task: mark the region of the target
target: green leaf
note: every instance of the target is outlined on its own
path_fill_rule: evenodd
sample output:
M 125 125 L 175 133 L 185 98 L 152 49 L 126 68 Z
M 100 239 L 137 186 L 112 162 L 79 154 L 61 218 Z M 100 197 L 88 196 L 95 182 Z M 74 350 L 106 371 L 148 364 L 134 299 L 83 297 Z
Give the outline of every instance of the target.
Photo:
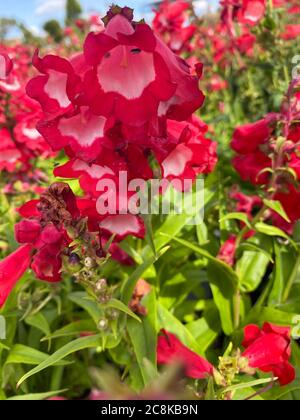
M 157 251 L 168 245 L 172 238 L 178 235 L 188 223 L 191 219 L 191 215 L 181 214 L 183 215 L 174 214 L 176 215 L 170 214 L 167 218 L 161 227 L 155 232 L 155 236 L 154 241 L 156 251 Z M 206 206 L 214 197 L 216 193 L 215 191 L 206 188 L 204 191 L 204 205 Z M 151 251 L 149 246 L 144 249 L 143 254 L 144 255 L 148 256 Z
M 280 201 L 274 200 L 270 200 L 264 199 L 263 202 L 267 207 L 274 211 L 278 214 L 285 220 L 289 223 L 291 223 L 291 221 L 288 216 L 283 207 Z
M 208 310 L 204 311 L 202 318 L 201 318 L 186 325 L 187 330 L 188 330 L 197 342 L 202 351 L 206 352 L 210 345 L 215 341 L 222 329 L 221 326 L 219 314 L 217 307 L 214 304 L 214 307 Z
M 275 237 L 280 237 L 285 239 L 288 241 L 297 249 L 297 245 L 295 243 L 285 232 L 278 228 L 274 226 L 272 226 L 262 222 L 260 222 L 255 225 L 255 229 L 259 232 L 264 234 L 268 236 Z
M 252 292 L 256 290 L 260 284 L 265 274 L 270 261 L 268 257 L 263 253 L 256 251 L 246 251 L 238 262 L 237 265 L 237 271 L 239 275 L 240 279 L 240 287 L 242 291 L 248 292 Z
M 236 391 L 241 389 L 250 388 L 270 383 L 274 381 L 274 378 L 267 378 L 265 379 L 261 379 L 248 382 L 242 383 L 235 385 L 230 386 L 221 391 L 223 392 L 221 393 L 226 393 Z
M 165 247 L 158 252 L 157 256 L 152 255 L 152 256 L 147 259 L 143 264 L 139 266 L 125 282 L 122 287 L 122 299 L 126 305 L 129 303 L 134 291 L 136 285 L 139 279 L 141 279 L 146 270 L 147 270 L 165 254 L 169 249 L 169 247 Z
M 207 259 L 213 265 L 218 268 L 223 278 L 227 280 L 227 284 L 229 283 L 232 287 L 236 287 L 239 281 L 238 277 L 234 270 L 228 265 L 222 261 L 213 256 L 207 251 L 183 239 L 173 237 L 171 239 L 201 256 Z M 167 234 L 163 236 L 168 236 Z
M 73 336 L 74 335 L 78 335 L 81 333 L 85 332 L 89 332 L 93 333 L 97 332 L 95 322 L 91 319 L 87 320 L 83 320 L 74 322 L 67 325 L 44 337 L 41 341 L 45 341 L 57 338 Z
M 263 307 L 258 317 L 257 322 L 267 322 L 283 326 L 294 326 L 295 324 L 295 319 L 300 316 L 295 313 L 290 313 L 284 312 L 280 310 L 268 307 Z
M 242 222 L 250 229 L 252 228 L 251 224 L 249 221 L 248 217 L 245 213 L 239 212 L 233 212 L 225 216 L 220 219 L 220 222 L 223 222 L 229 220 L 238 220 Z
M 127 306 L 122 302 L 115 299 L 111 299 L 105 306 L 105 308 L 111 308 L 116 309 L 120 311 L 125 313 L 140 323 L 142 322 L 140 318 L 133 312 L 132 312 L 128 306 Z
M 209 267 L 209 278 L 211 282 L 211 288 L 214 300 L 215 303 L 219 311 L 223 331 L 228 336 L 232 334 L 234 330 L 233 317 L 233 293 L 229 295 L 227 291 L 220 287 L 216 284 L 213 284 L 219 276 L 219 274 L 213 267 Z
M 216 400 L 216 396 L 214 386 L 214 380 L 211 376 L 208 381 L 207 392 L 206 390 L 205 399 L 207 401 L 211 401 Z
M 85 349 L 92 348 L 100 347 L 101 342 L 101 338 L 100 334 L 95 336 L 91 336 L 87 337 L 79 338 L 67 344 L 58 350 L 41 363 L 35 368 L 26 373 L 19 381 L 17 385 L 18 387 L 26 380 L 30 377 L 54 365 L 69 355 L 74 353 Z
M 294 254 L 290 252 L 283 247 L 275 241 L 274 243 L 275 257 L 275 264 L 274 269 L 272 274 L 273 282 L 272 288 L 269 296 L 268 301 L 269 306 L 274 306 L 279 305 L 282 301 L 284 289 L 285 285 L 290 277 L 292 272 L 295 265 L 295 259 Z
M 143 318 L 142 323 L 138 323 L 133 319 L 129 319 L 127 323 L 127 328 L 141 373 L 145 385 L 151 382 L 157 375 L 157 362 L 156 358 L 157 340 L 158 329 L 157 320 L 157 315 L 155 291 L 153 289 L 143 300 L 142 304 L 147 309 L 147 315 Z
M 29 325 L 34 327 L 38 329 L 46 335 L 49 335 L 51 331 L 47 320 L 43 314 L 44 313 L 40 312 L 32 316 L 28 316 L 25 320 L 25 322 Z
M 160 329 L 164 329 L 169 332 L 172 333 L 178 337 L 182 343 L 192 350 L 200 355 L 204 355 L 203 349 L 199 345 L 189 330 L 160 303 L 158 303 L 158 317 L 160 325 Z
M 33 348 L 21 344 L 17 344 L 12 347 L 9 353 L 8 357 L 5 364 L 19 364 L 19 363 L 31 365 L 38 365 L 46 360 L 50 356 L 47 354 L 39 351 Z M 56 365 L 62 366 L 70 363 L 68 362 L 58 362 Z
M 46 400 L 50 398 L 55 397 L 67 391 L 67 389 L 64 390 L 54 391 L 49 392 L 32 394 L 28 394 L 17 396 L 12 397 L 7 399 L 7 401 L 22 401 L 24 400 L 31 401 Z
M 247 242 L 243 243 L 239 246 L 237 251 L 239 252 L 242 251 L 249 251 L 261 253 L 265 255 L 271 263 L 274 263 L 274 260 L 272 256 L 269 252 L 255 244 L 250 242 Z
M 278 400 L 282 398 L 288 394 L 292 392 L 299 391 L 300 389 L 300 381 L 299 379 L 298 379 L 291 384 L 283 387 L 277 387 L 268 392 L 262 395 L 265 400 Z
M 103 312 L 99 305 L 94 301 L 91 300 L 89 296 L 86 292 L 74 292 L 69 294 L 68 295 L 68 299 L 70 300 L 79 306 L 86 310 L 87 313 L 92 317 L 96 324 L 98 324 L 99 320 L 103 317 Z

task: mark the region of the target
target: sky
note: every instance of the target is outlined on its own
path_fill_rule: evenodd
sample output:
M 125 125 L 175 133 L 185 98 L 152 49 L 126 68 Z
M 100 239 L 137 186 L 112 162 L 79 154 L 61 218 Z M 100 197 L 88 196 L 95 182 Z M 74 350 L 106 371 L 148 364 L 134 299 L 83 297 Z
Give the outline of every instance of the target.
M 64 14 L 65 0 L 0 0 L 0 17 L 14 18 L 22 22 L 35 33 L 39 33 L 40 32 L 44 22 L 54 18 L 60 20 L 64 19 Z M 110 4 L 114 2 L 121 6 L 126 5 L 135 9 L 135 17 L 137 20 L 143 17 L 149 17 L 149 13 L 151 13 L 151 7 L 149 7 L 150 0 L 81 0 L 81 3 L 85 12 L 90 13 L 94 11 L 104 12 Z M 213 8 L 218 1 L 218 0 L 196 0 L 197 6 L 200 10 L 207 10 L 208 4 Z

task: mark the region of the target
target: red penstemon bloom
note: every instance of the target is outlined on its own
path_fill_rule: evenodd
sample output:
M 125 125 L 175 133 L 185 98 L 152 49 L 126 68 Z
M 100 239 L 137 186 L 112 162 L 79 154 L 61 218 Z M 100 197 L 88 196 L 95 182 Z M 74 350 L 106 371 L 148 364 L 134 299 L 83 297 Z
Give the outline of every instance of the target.
M 243 353 L 242 356 L 248 359 L 250 367 L 256 368 L 264 372 L 272 372 L 275 377 L 277 377 L 281 385 L 286 385 L 294 381 L 295 377 L 295 370 L 289 362 L 291 355 L 291 351 L 290 328 L 279 327 L 266 322 L 261 329 L 255 325 L 250 325 L 245 328 L 245 335 L 243 345 L 246 349 Z
M 280 175 L 276 171 L 280 170 L 288 172 L 292 170 L 295 174 L 296 178 L 299 178 L 300 172 L 299 146 L 300 132 L 298 120 L 299 110 L 299 95 L 296 90 L 291 89 L 289 103 L 284 102 L 280 113 L 276 114 L 270 114 L 255 123 L 246 125 L 239 127 L 235 130 L 231 144 L 232 149 L 237 153 L 233 160 L 233 165 L 244 181 L 248 181 L 255 185 L 262 184 L 267 191 L 270 183 L 273 190 L 272 199 L 280 201 L 290 221 L 285 220 L 277 213 L 271 212 L 270 218 L 274 224 L 278 226 L 288 233 L 292 233 L 296 222 L 300 219 L 300 215 L 297 203 L 299 203 L 299 192 L 297 188 L 289 177 Z M 286 139 L 281 151 L 280 161 L 272 159 L 276 145 L 276 130 L 277 126 L 283 126 L 284 130 L 283 135 Z M 276 167 L 279 163 L 280 168 Z M 297 83 L 297 80 L 292 83 Z
M 178 338 L 174 335 L 164 330 L 158 339 L 157 355 L 158 364 L 165 365 L 171 364 L 176 362 L 182 365 L 184 369 L 186 376 L 195 379 L 202 379 L 207 377 L 213 375 L 214 368 L 210 363 L 200 356 L 192 351 L 182 344 Z
M 224 243 L 221 248 L 217 257 L 220 260 L 224 262 L 230 266 L 234 266 L 235 258 L 237 238 L 235 235 L 231 235 Z
M 266 0 L 242 0 L 242 5 L 240 10 L 239 11 L 238 16 L 238 20 L 242 23 L 248 24 L 248 25 L 252 26 L 257 24 L 264 16 L 266 8 Z
M 123 208 L 119 206 L 115 215 L 108 214 L 98 215 L 96 209 L 96 200 L 104 200 L 107 195 L 97 191 L 98 182 L 107 179 L 115 181 L 119 195 L 118 180 L 120 171 L 127 173 L 128 181 L 136 178 L 149 179 L 154 176 L 148 160 L 154 154 L 162 168 L 163 176 L 170 179 L 187 177 L 194 180 L 199 173 L 210 173 L 216 164 L 216 144 L 204 137 L 205 133 L 190 119 L 193 112 L 202 105 L 204 97 L 198 86 L 199 76 L 192 75 L 187 64 L 168 49 L 154 34 L 148 25 L 134 23 L 131 9 L 112 8 L 105 19 L 106 25 L 104 30 L 89 34 L 84 44 L 84 55 L 79 54 L 68 60 L 53 56 L 47 56 L 42 59 L 35 55 L 34 64 L 42 74 L 30 81 L 27 87 L 28 94 L 40 102 L 44 111 L 44 117 L 38 124 L 38 129 L 54 151 L 64 149 L 71 159 L 63 166 L 55 169 L 55 175 L 67 178 L 78 177 L 86 196 L 80 203 L 82 215 L 89 215 L 89 227 L 95 230 L 99 227 L 104 235 L 115 234 L 118 241 L 129 235 L 140 237 L 145 235 L 144 223 L 139 216 L 128 214 L 119 214 Z M 173 170 L 179 158 L 182 162 L 179 170 Z M 184 149 L 183 160 L 179 156 Z
M 8 54 L 0 52 L 0 80 L 5 80 L 11 72 L 13 69 L 13 63 Z
M 29 244 L 21 246 L 18 250 L 13 253 L 0 263 L 0 307 L 2 307 L 6 301 L 10 293 L 18 281 L 28 269 L 30 267 L 31 259 L 32 246 Z

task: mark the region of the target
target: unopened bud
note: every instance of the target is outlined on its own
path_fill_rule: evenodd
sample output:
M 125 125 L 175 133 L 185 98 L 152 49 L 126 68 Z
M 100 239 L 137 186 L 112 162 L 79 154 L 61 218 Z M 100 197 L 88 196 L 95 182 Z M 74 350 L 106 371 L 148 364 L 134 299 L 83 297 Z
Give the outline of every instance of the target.
M 95 287 L 96 291 L 100 293 L 105 291 L 107 288 L 107 280 L 105 279 L 101 279 L 96 283 Z
M 94 266 L 95 268 L 95 262 L 92 258 L 88 257 L 86 259 L 85 257 L 84 263 L 85 267 L 89 269 L 93 268 Z
M 109 324 L 107 319 L 104 318 L 100 320 L 98 324 L 98 329 L 103 331 L 107 329 Z
M 72 253 L 71 255 L 70 253 L 69 260 L 69 264 L 72 265 L 76 265 L 80 263 L 80 258 L 76 253 Z
M 104 295 L 100 296 L 98 300 L 100 304 L 106 305 L 104 304 L 106 304 L 111 300 L 111 296 L 109 295 Z
M 98 258 L 105 258 L 107 254 L 106 253 L 104 250 L 100 249 L 96 252 Z
M 83 270 L 82 275 L 85 280 L 89 280 L 92 276 L 92 273 L 88 271 L 84 271 Z
M 113 309 L 111 310 L 107 313 L 107 316 L 112 320 L 117 320 L 119 316 L 119 312 L 117 310 Z

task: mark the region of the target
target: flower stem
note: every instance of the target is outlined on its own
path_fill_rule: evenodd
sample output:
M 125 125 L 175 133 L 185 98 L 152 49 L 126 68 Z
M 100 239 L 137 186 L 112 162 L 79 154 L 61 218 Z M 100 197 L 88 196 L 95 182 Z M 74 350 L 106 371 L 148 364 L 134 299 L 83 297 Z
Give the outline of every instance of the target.
M 285 289 L 284 292 L 282 300 L 283 303 L 286 303 L 290 295 L 291 290 L 296 279 L 300 265 L 300 252 L 296 260 L 295 265 L 291 274 L 289 278 Z
M 239 326 L 240 322 L 241 298 L 241 294 L 239 288 L 238 288 L 234 297 L 234 327 L 236 330 Z

